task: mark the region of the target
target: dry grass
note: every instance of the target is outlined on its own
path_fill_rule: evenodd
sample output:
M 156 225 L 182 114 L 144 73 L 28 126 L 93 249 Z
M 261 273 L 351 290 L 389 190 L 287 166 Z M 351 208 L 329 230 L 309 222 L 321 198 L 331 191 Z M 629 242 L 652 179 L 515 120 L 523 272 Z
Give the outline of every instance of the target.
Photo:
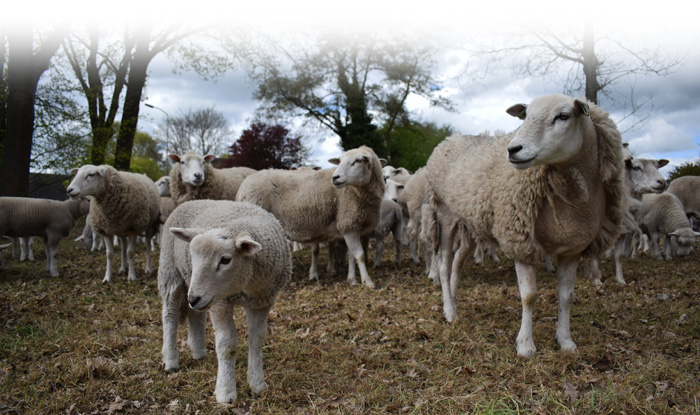
M 519 328 L 520 303 L 512 262 L 483 266 L 467 265 L 460 284 L 457 322 L 448 325 L 442 317 L 440 291 L 421 274 L 422 268 L 405 261 L 400 268 L 386 263 L 372 274 L 378 290 L 347 286 L 342 276 L 332 279 L 322 276 L 320 284 L 306 281 L 310 252 L 295 253 L 295 276 L 273 309 L 265 350 L 265 373 L 269 390 L 253 398 L 245 381 L 247 348 L 242 309 L 235 312 L 240 334 L 238 370 L 239 401 L 232 405 L 217 405 L 213 397 L 216 371 L 213 337 L 209 328 L 209 355 L 202 361 L 193 361 L 184 342 L 185 330 L 180 331 L 181 370 L 165 374 L 161 362 L 161 306 L 155 275 L 129 284 L 122 275 L 111 285 L 101 284 L 105 264 L 104 253 L 85 253 L 78 244 L 67 239 L 62 241 L 58 259 L 60 278 L 44 277 L 44 255 L 39 243 L 35 244 L 37 263 L 20 263 L 6 255 L 6 270 L 0 274 L 0 376 L 0 413 L 42 414 L 243 413 L 476 413 L 499 414 L 542 413 L 696 413 L 700 412 L 700 292 L 700 251 L 675 262 L 658 262 L 647 257 L 625 261 L 627 287 L 618 287 L 612 280 L 613 260 L 603 260 L 604 288 L 598 291 L 581 277 L 576 283 L 576 301 L 572 310 L 572 335 L 580 350 L 575 354 L 560 353 L 554 339 L 557 306 L 554 276 L 541 272 L 534 331 L 538 352 L 534 358 L 522 359 L 515 356 L 514 341 Z M 139 271 L 144 269 L 143 249 L 137 251 Z

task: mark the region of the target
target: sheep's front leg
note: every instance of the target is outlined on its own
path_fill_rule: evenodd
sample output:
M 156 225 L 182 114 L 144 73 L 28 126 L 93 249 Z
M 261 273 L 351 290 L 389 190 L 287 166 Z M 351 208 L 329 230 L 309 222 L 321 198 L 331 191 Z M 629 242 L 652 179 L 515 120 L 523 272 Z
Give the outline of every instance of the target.
M 534 266 L 516 261 L 515 265 L 518 282 L 522 305 L 522 317 L 520 330 L 516 340 L 516 347 L 518 356 L 528 357 L 532 356 L 536 350 L 533 339 L 532 332 L 534 305 L 535 307 L 537 291 L 536 280 L 536 270 Z
M 248 347 L 249 351 L 248 356 L 248 368 L 247 377 L 252 393 L 256 395 L 261 393 L 267 389 L 267 385 L 264 380 L 262 348 L 267 329 L 268 318 L 270 307 L 260 309 L 246 309 L 248 329 Z
M 456 227 L 453 226 L 448 229 L 442 229 L 440 233 L 439 252 L 439 276 L 442 290 L 443 310 L 444 317 L 448 322 L 452 322 L 456 317 L 456 306 L 452 292 L 451 271 L 454 257 L 453 252 L 453 244 L 456 233 Z
M 375 244 L 375 256 L 373 266 L 373 268 L 377 268 L 381 264 L 384 247 L 384 240 L 385 239 L 380 236 L 379 235 L 376 239 Z
M 369 288 L 376 288 L 368 273 L 365 262 L 365 256 L 360 235 L 356 234 L 345 234 L 344 238 L 348 247 L 349 256 L 348 277 L 348 282 L 352 285 L 358 284 L 357 283 L 355 275 L 354 262 L 356 262 L 359 269 L 362 283 Z
M 114 252 L 114 245 L 112 236 L 103 236 L 102 238 L 104 241 L 107 261 L 106 262 L 106 267 L 105 276 L 102 282 L 105 283 L 111 283 L 112 275 L 112 264 Z
M 571 306 L 574 300 L 574 282 L 579 261 L 580 254 L 570 256 L 558 256 L 557 275 L 558 283 L 557 287 L 559 308 L 558 309 L 558 319 L 557 324 L 556 339 L 562 350 L 572 352 L 576 351 L 576 344 L 572 341 L 570 333 L 570 314 Z
M 48 274 L 52 277 L 56 277 L 59 275 L 55 258 L 56 254 L 58 250 L 58 245 L 61 239 L 61 235 L 54 235 L 48 237 L 45 241 L 45 249 L 47 257 L 47 270 Z
M 128 273 L 127 247 L 128 243 L 128 237 L 121 238 L 123 237 L 118 237 L 116 246 L 120 246 L 121 258 L 121 263 L 119 271 L 120 275 Z
M 215 392 L 217 402 L 222 403 L 228 403 L 233 402 L 237 399 L 237 395 L 235 375 L 235 369 L 238 346 L 238 341 L 236 329 L 233 317 L 233 305 L 230 301 L 222 300 L 213 306 L 210 313 L 215 333 L 216 350 L 218 362 L 218 369 Z
M 627 238 L 628 234 L 627 236 L 620 238 L 616 241 L 614 255 L 616 270 L 616 280 L 618 284 L 622 285 L 626 284 L 623 274 L 622 263 L 622 259 L 624 255 Z
M 184 287 L 179 287 L 172 292 L 162 295 L 163 304 L 162 313 L 163 335 L 163 345 L 162 352 L 164 365 L 166 371 L 171 371 L 179 368 L 179 354 L 177 344 L 177 334 L 182 298 L 184 291 Z
M 155 249 L 154 245 L 155 243 L 155 239 L 153 235 L 147 235 L 145 243 L 146 247 L 146 260 L 145 275 L 150 276 L 153 272 L 151 260 L 151 253 L 152 249 Z
M 188 327 L 188 345 L 192 353 L 193 358 L 197 360 L 203 359 L 206 355 L 207 352 L 206 347 L 206 329 L 207 313 L 205 312 L 194 310 L 188 307 L 188 314 L 187 314 L 189 326 Z
M 659 236 L 658 232 L 650 232 L 650 239 L 652 254 L 653 257 L 658 260 L 662 260 L 659 243 Z
M 135 269 L 134 255 L 137 236 L 135 235 L 131 235 L 126 238 L 126 253 L 128 260 L 128 281 L 136 281 L 138 278 Z M 124 241 L 122 241 L 122 249 L 124 249 Z
M 311 264 L 309 272 L 309 280 L 311 281 L 318 280 L 319 276 L 318 275 L 318 266 L 317 266 L 319 250 L 319 244 L 314 242 L 311 246 Z

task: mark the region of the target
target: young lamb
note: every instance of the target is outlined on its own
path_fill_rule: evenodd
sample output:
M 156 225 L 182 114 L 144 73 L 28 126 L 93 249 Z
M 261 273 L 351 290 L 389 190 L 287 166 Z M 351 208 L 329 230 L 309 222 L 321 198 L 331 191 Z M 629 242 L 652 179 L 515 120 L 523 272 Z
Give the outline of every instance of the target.
M 544 254 L 557 255 L 557 264 L 559 311 L 556 338 L 562 350 L 573 351 L 577 348 L 570 335 L 569 319 L 574 287 L 574 279 L 580 257 L 598 257 L 619 237 L 627 205 L 623 174 L 622 144 L 620 134 L 607 112 L 587 102 L 562 95 L 550 95 L 534 99 L 530 105 L 519 104 L 508 108 L 508 113 L 524 120 L 523 125 L 513 133 L 502 137 L 471 136 L 453 136 L 442 142 L 433 152 L 427 163 L 431 216 L 444 205 L 467 226 L 467 244 L 474 250 L 475 239 L 498 245 L 505 254 L 515 260 L 515 266 L 522 302 L 522 321 L 516 344 L 518 356 L 532 356 L 536 350 L 532 334 L 532 321 L 536 295 L 536 264 L 540 263 Z M 441 249 L 440 268 L 445 317 L 450 322 L 456 317 L 455 296 L 450 283 L 451 249 Z M 451 246 L 456 231 L 450 230 L 441 234 L 438 242 L 435 231 L 431 231 L 433 246 Z
M 216 157 L 212 155 L 202 156 L 198 154 L 189 152 L 184 155 L 170 154 L 169 158 L 175 163 L 170 172 L 170 190 L 171 196 L 176 206 L 186 201 L 206 199 L 215 200 L 235 200 L 238 189 L 245 178 L 257 170 L 245 167 L 234 167 L 222 169 L 216 169 L 209 163 Z
M 384 242 L 389 233 L 392 233 L 396 250 L 395 264 L 400 264 L 401 260 L 403 224 L 403 216 L 401 208 L 397 202 L 391 199 L 385 199 L 381 201 L 380 219 L 378 224 L 373 231 L 369 234 L 370 238 L 375 238 L 375 255 L 373 268 L 377 268 L 381 264 L 384 246 Z
M 74 178 L 66 192 L 72 197 L 91 196 L 90 215 L 90 226 L 105 240 L 107 263 L 103 282 L 110 283 L 112 276 L 112 259 L 114 252 L 113 236 L 122 238 L 121 248 L 122 258 L 120 273 L 127 271 L 127 256 L 128 258 L 128 281 L 137 280 L 133 258 L 137 236 L 146 233 L 146 274 L 151 275 L 151 238 L 157 233 L 160 222 L 159 214 L 160 200 L 157 187 L 152 180 L 145 175 L 119 171 L 108 165 L 86 165 L 73 170 Z
M 665 235 L 664 245 L 665 259 L 671 260 L 674 252 L 680 257 L 687 255 L 693 247 L 696 238 L 700 233 L 693 231 L 682 204 L 676 196 L 667 192 L 659 194 L 645 194 L 642 199 L 641 222 L 642 229 L 649 234 L 652 248 L 652 255 L 657 259 L 662 260 L 659 244 L 659 235 Z
M 329 160 L 337 168 L 314 171 L 290 172 L 286 170 L 265 170 L 249 175 L 239 189 L 236 200 L 251 202 L 274 214 L 280 221 L 290 240 L 311 243 L 328 242 L 343 238 L 347 244 L 350 254 L 348 270 L 348 280 L 351 285 L 357 284 L 354 265 L 357 260 L 362 283 L 372 289 L 374 285 L 367 271 L 361 237 L 372 231 L 379 222 L 381 203 L 385 187 L 381 169 L 386 161 L 377 157 L 373 150 L 366 146 L 346 151 L 338 158 Z M 312 262 L 309 274 L 310 279 L 318 279 L 316 257 L 312 249 Z
M 273 215 L 252 204 L 229 201 L 200 200 L 184 203 L 174 210 L 164 226 L 158 274 L 158 286 L 163 302 L 163 360 L 167 371 L 179 368 L 177 333 L 179 318 L 186 316 L 189 322 L 188 343 L 195 359 L 203 359 L 206 354 L 205 326 L 207 310 L 211 317 L 215 333 L 218 368 L 215 395 L 218 402 L 234 402 L 237 397 L 235 371 L 238 343 L 235 323 L 232 318 L 235 304 L 245 308 L 248 327 L 248 382 L 253 393 L 257 395 L 267 388 L 263 375 L 262 347 L 267 328 L 268 314 L 279 293 L 291 278 L 292 262 L 289 245 L 279 222 Z
M 43 238 L 47 258 L 46 271 L 50 276 L 55 277 L 59 275 L 55 259 L 59 243 L 62 238 L 67 237 L 74 226 L 77 219 L 87 214 L 90 208 L 90 202 L 88 198 L 77 198 L 61 201 L 31 198 L 9 197 L 0 197 L 0 236 L 5 236 L 21 238 L 28 238 L 34 236 L 39 236 Z M 0 268 L 2 268 L 2 259 L 0 255 Z

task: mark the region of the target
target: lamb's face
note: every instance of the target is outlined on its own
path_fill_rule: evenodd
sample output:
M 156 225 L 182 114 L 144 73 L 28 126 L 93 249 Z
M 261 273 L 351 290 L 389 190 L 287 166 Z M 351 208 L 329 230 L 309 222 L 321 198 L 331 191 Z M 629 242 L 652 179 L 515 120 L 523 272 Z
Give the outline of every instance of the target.
M 386 181 L 384 199 L 393 201 L 398 203 L 398 195 L 404 191 L 405 185 L 390 179 Z
M 509 108 L 508 113 L 525 121 L 517 131 L 508 146 L 508 155 L 507 160 L 519 169 L 525 169 L 537 165 L 555 165 L 565 163 L 581 151 L 583 140 L 583 130 L 585 122 L 590 122 L 588 105 L 584 102 L 562 95 L 549 95 L 534 99 L 530 105 L 519 104 Z
M 227 231 L 223 229 L 193 229 L 171 228 L 170 232 L 177 237 L 190 243 L 189 247 L 192 265 L 192 271 L 188 295 L 188 300 L 190 307 L 196 310 L 206 310 L 219 301 L 242 290 L 251 276 L 250 261 L 248 257 L 256 255 L 262 247 L 246 233 L 233 236 Z
M 73 169 L 74 178 L 67 189 L 67 194 L 72 198 L 91 196 L 99 196 L 103 194 L 105 189 L 103 170 L 100 166 L 89 165 L 85 165 L 77 169 Z
M 688 228 L 684 228 L 669 234 L 674 251 L 677 257 L 683 257 L 689 254 L 693 249 L 697 236 L 700 236 L 700 233 L 692 231 L 692 229 Z
M 369 183 L 371 179 L 373 166 L 372 163 L 372 156 L 360 149 L 356 149 L 347 151 L 341 155 L 340 159 L 331 159 L 330 162 L 338 166 L 335 170 L 332 177 L 332 184 L 338 188 L 349 186 L 363 186 Z
M 658 169 L 668 164 L 668 160 L 662 159 L 661 160 L 629 158 L 625 160 L 625 173 L 627 176 L 631 191 L 638 194 L 653 193 L 662 193 L 666 187 L 666 182 L 664 178 L 661 174 Z
M 391 166 L 384 166 L 382 169 L 383 177 L 385 181 L 386 181 L 391 178 L 392 175 L 395 170 L 396 170 L 395 167 Z
M 158 189 L 159 193 L 159 195 L 164 197 L 171 196 L 170 187 L 170 180 L 169 176 L 164 176 L 159 179 L 155 183 Z

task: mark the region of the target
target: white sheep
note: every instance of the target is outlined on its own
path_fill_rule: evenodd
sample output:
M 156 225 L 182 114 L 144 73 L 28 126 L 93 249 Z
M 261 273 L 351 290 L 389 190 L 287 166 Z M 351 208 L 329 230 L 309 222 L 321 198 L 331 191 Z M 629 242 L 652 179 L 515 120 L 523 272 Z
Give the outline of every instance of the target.
M 673 194 L 667 192 L 659 194 L 645 194 L 642 199 L 641 216 L 641 225 L 643 230 L 649 234 L 653 256 L 657 259 L 662 259 L 659 244 L 660 235 L 665 235 L 664 245 L 665 259 L 671 260 L 674 252 L 680 257 L 685 256 L 693 247 L 696 238 L 700 233 L 694 232 L 680 200 Z
M 339 157 L 328 161 L 338 166 L 333 170 L 305 171 L 292 172 L 272 169 L 250 174 L 242 184 L 237 195 L 237 200 L 251 202 L 273 213 L 280 221 L 290 240 L 315 244 L 343 238 L 347 244 L 350 254 L 348 270 L 348 280 L 351 285 L 357 284 L 354 265 L 356 260 L 360 270 L 361 280 L 365 286 L 373 288 L 374 284 L 367 271 L 361 238 L 373 230 L 378 223 L 385 186 L 381 170 L 384 160 L 377 157 L 373 150 L 365 145 L 345 152 Z M 309 274 L 310 280 L 318 279 L 316 250 L 312 249 L 312 262 Z
M 472 250 L 478 237 L 497 246 L 514 261 L 522 302 L 522 318 L 520 331 L 517 337 L 517 354 L 530 357 L 536 350 L 532 335 L 532 320 L 536 295 L 536 264 L 540 263 L 544 254 L 557 255 L 557 266 L 559 309 L 556 338 L 562 350 L 572 351 L 577 348 L 570 335 L 569 321 L 576 271 L 580 257 L 598 257 L 619 237 L 627 205 L 626 191 L 623 180 L 622 144 L 620 134 L 607 112 L 587 102 L 562 95 L 549 95 L 534 99 L 530 105 L 520 104 L 510 107 L 506 112 L 524 120 L 523 125 L 513 133 L 503 137 L 469 136 L 452 136 L 436 147 L 427 163 L 431 216 L 444 206 L 450 209 L 467 227 L 467 242 Z M 452 266 L 451 249 L 441 249 L 440 268 L 445 318 L 450 322 L 456 317 L 455 294 L 451 289 L 449 270 Z M 436 229 L 430 232 L 434 246 L 451 246 L 456 230 L 441 233 L 439 242 Z
M 246 167 L 235 167 L 220 169 L 215 168 L 209 163 L 216 157 L 212 155 L 204 156 L 190 152 L 184 155 L 170 154 L 169 158 L 175 163 L 170 172 L 170 190 L 171 196 L 176 206 L 186 201 L 206 199 L 215 200 L 234 200 L 239 187 L 245 178 L 257 170 Z
M 78 197 L 64 201 L 59 201 L 44 199 L 13 197 L 0 197 L 0 236 L 6 236 L 20 238 L 28 238 L 34 236 L 39 236 L 43 238 L 47 258 L 46 271 L 50 276 L 55 277 L 59 275 L 55 259 L 59 243 L 62 238 L 67 237 L 74 226 L 77 219 L 88 213 L 90 206 L 90 199 Z M 0 268 L 2 268 L 2 259 L 0 255 Z
M 152 274 L 151 259 L 151 238 L 157 233 L 160 222 L 159 216 L 160 200 L 157 187 L 152 180 L 145 175 L 119 171 L 108 165 L 93 166 L 88 164 L 72 171 L 75 176 L 66 192 L 72 197 L 91 196 L 90 215 L 90 225 L 104 240 L 106 249 L 107 263 L 103 282 L 110 283 L 112 278 L 112 259 L 114 252 L 114 236 L 122 237 L 121 250 L 122 258 L 120 273 L 127 271 L 127 257 L 128 259 L 128 280 L 133 281 L 137 279 L 134 263 L 134 253 L 137 236 L 146 233 L 146 275 Z
M 381 201 L 380 219 L 378 224 L 373 231 L 369 234 L 370 238 L 375 238 L 375 256 L 373 266 L 375 269 L 381 264 L 384 246 L 384 241 L 390 232 L 393 238 L 396 251 L 395 264 L 400 264 L 401 260 L 403 224 L 403 216 L 401 208 L 397 202 L 391 199 L 385 199 Z
M 671 181 L 668 187 L 667 192 L 675 195 L 680 201 L 688 217 L 700 219 L 700 176 L 682 176 Z
M 245 308 L 248 327 L 248 382 L 253 393 L 257 395 L 267 388 L 263 375 L 262 347 L 267 328 L 268 314 L 279 293 L 291 278 L 292 262 L 289 246 L 279 221 L 271 214 L 252 204 L 228 201 L 201 200 L 184 203 L 174 210 L 164 226 L 158 274 L 158 286 L 163 302 L 163 360 L 167 371 L 179 368 L 177 332 L 180 316 L 187 316 L 189 323 L 188 343 L 195 359 L 203 359 L 206 354 L 205 326 L 207 309 L 211 317 L 215 333 L 218 368 L 215 395 L 218 402 L 231 402 L 237 399 L 235 370 L 238 345 L 235 323 L 232 318 L 235 304 Z

